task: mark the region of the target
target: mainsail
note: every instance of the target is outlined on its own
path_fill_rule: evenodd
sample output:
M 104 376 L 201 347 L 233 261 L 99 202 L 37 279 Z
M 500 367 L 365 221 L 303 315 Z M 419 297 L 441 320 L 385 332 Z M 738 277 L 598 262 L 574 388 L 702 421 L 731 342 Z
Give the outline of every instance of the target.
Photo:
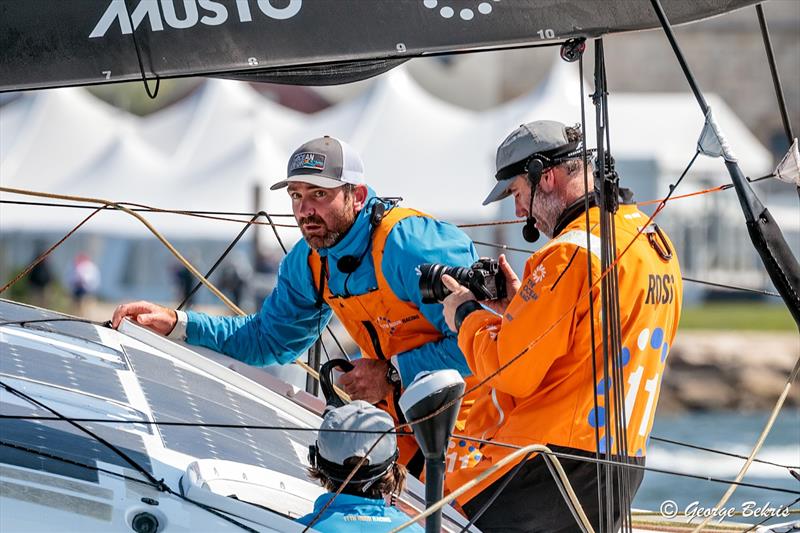
M 20 2 L 16 0 L 0 0 L 0 91 L 116 82 L 155 77 L 166 78 L 196 75 L 212 75 L 299 84 L 339 84 L 373 76 L 414 57 L 435 53 L 513 46 L 525 43 L 562 41 L 574 37 L 597 37 L 607 33 L 658 28 L 658 21 L 649 3 L 626 0 L 604 0 L 600 9 L 596 0 L 240 0 L 111 0 L 84 2 Z M 672 23 L 686 23 L 754 4 L 757 0 L 667 0 L 664 7 Z

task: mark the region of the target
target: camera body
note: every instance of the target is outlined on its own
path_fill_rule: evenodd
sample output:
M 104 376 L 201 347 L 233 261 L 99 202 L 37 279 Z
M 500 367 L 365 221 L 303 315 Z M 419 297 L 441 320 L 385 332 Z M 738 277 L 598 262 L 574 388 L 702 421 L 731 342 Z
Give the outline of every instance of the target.
M 468 268 L 462 267 L 449 267 L 443 264 L 427 263 L 419 266 L 420 274 L 419 286 L 423 303 L 435 303 L 443 301 L 451 292 L 442 282 L 442 276 L 446 274 L 454 278 L 457 282 L 471 291 L 477 300 L 495 300 L 507 297 L 506 279 L 497 262 L 490 258 L 481 258 Z

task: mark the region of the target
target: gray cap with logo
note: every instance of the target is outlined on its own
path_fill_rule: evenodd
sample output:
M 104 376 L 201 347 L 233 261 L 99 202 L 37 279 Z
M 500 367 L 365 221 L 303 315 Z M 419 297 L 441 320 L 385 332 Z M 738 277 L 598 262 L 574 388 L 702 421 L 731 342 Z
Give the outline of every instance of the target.
M 490 193 L 483 202 L 484 205 L 506 198 L 510 193 L 508 189 L 513 179 L 518 175 L 527 171 L 525 163 L 534 155 L 541 154 L 551 156 L 572 151 L 578 143 L 568 141 L 565 125 L 557 121 L 543 120 L 528 123 L 521 125 L 510 134 L 498 147 L 496 155 L 496 175 L 497 183 Z
M 335 188 L 347 184 L 364 184 L 364 165 L 358 153 L 345 142 L 330 136 L 325 136 L 307 142 L 294 151 L 288 162 L 286 179 L 278 182 L 271 186 L 269 190 L 276 190 L 287 186 L 292 182 L 302 182 L 324 188 Z
M 348 459 L 355 456 L 362 457 L 367 456 L 370 465 L 377 465 L 391 460 L 395 455 L 397 448 L 396 436 L 393 431 L 384 436 L 374 448 L 370 450 L 380 436 L 379 432 L 384 432 L 394 428 L 393 420 L 389 414 L 362 400 L 358 400 L 330 410 L 325 413 L 317 440 L 318 454 L 328 461 L 341 465 Z M 369 431 L 377 433 L 352 433 L 345 430 Z

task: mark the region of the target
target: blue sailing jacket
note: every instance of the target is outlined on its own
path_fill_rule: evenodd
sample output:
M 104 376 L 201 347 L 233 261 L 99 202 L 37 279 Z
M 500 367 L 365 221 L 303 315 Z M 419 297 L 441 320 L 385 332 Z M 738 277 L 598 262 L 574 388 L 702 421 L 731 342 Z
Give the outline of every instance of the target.
M 383 499 L 373 499 L 347 494 L 340 494 L 313 525 L 312 529 L 325 533 L 349 533 L 366 532 L 373 533 L 387 532 L 407 522 L 411 517 L 394 507 L 387 505 Z M 332 493 L 320 495 L 315 502 L 313 512 L 296 520 L 296 521 L 307 526 L 313 518 L 332 497 Z M 424 529 L 415 524 L 404 530 L 414 533 L 423 533 Z
M 301 239 L 281 262 L 276 285 L 258 313 L 242 317 L 214 316 L 188 311 L 187 342 L 221 352 L 254 366 L 291 363 L 310 347 L 331 319 L 332 311 L 326 303 L 316 308 L 317 294 L 308 261 L 309 245 Z M 464 376 L 470 376 L 471 372 L 457 344 L 457 339 L 444 322 L 441 303 L 423 304 L 420 296 L 418 266 L 423 263 L 440 263 L 450 266 L 469 266 L 478 258 L 475 248 L 468 236 L 453 225 L 426 217 L 410 217 L 397 223 L 387 237 L 382 265 L 384 276 L 396 296 L 417 306 L 425 318 L 445 335 L 439 342 L 426 344 L 398 355 L 395 359 L 403 383 L 408 384 L 422 370 L 456 369 Z M 329 277 L 327 283 L 333 293 L 358 295 L 374 289 L 377 285 L 372 256 L 369 252 L 370 216 L 375 202 L 380 201 L 370 188 L 367 206 L 359 213 L 354 224 L 342 240 L 332 247 L 318 250 L 321 256 L 327 256 Z M 346 255 L 363 256 L 362 262 L 352 274 L 341 273 L 336 267 L 338 259 Z

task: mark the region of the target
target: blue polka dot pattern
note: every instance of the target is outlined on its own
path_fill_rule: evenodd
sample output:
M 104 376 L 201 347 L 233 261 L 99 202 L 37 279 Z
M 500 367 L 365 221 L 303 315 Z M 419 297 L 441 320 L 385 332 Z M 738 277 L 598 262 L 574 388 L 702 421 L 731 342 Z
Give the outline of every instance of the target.
M 609 380 L 610 379 L 606 378 L 601 380 L 600 381 L 597 386 L 597 395 L 604 395 L 609 385 Z
M 622 365 L 626 366 L 630 360 L 631 355 L 630 351 L 627 347 L 623 347 L 621 355 Z
M 599 445 L 599 452 L 604 453 L 607 451 L 607 436 L 604 436 L 600 438 Z M 610 437 L 610 445 L 613 450 L 614 439 L 612 438 L 614 437 Z
M 471 452 L 475 451 L 475 447 L 474 446 L 470 446 L 468 449 L 469 452 Z
M 655 328 L 652 334 L 650 344 L 653 349 L 660 349 L 664 336 L 664 332 L 662 328 Z
M 603 406 L 597 406 L 597 416 L 595 416 L 595 409 L 592 409 L 589 413 L 588 422 L 591 427 L 603 427 L 605 424 L 605 410 Z M 595 424 L 597 421 L 597 425 Z
M 664 342 L 662 347 L 661 354 L 661 362 L 663 363 L 667 357 L 669 351 L 669 347 L 668 343 Z
M 466 441 L 462 440 L 459 441 L 459 446 L 461 447 L 465 447 L 466 445 Z
M 642 449 L 638 449 L 635 455 L 638 457 L 642 457 L 643 455 L 643 451 Z

